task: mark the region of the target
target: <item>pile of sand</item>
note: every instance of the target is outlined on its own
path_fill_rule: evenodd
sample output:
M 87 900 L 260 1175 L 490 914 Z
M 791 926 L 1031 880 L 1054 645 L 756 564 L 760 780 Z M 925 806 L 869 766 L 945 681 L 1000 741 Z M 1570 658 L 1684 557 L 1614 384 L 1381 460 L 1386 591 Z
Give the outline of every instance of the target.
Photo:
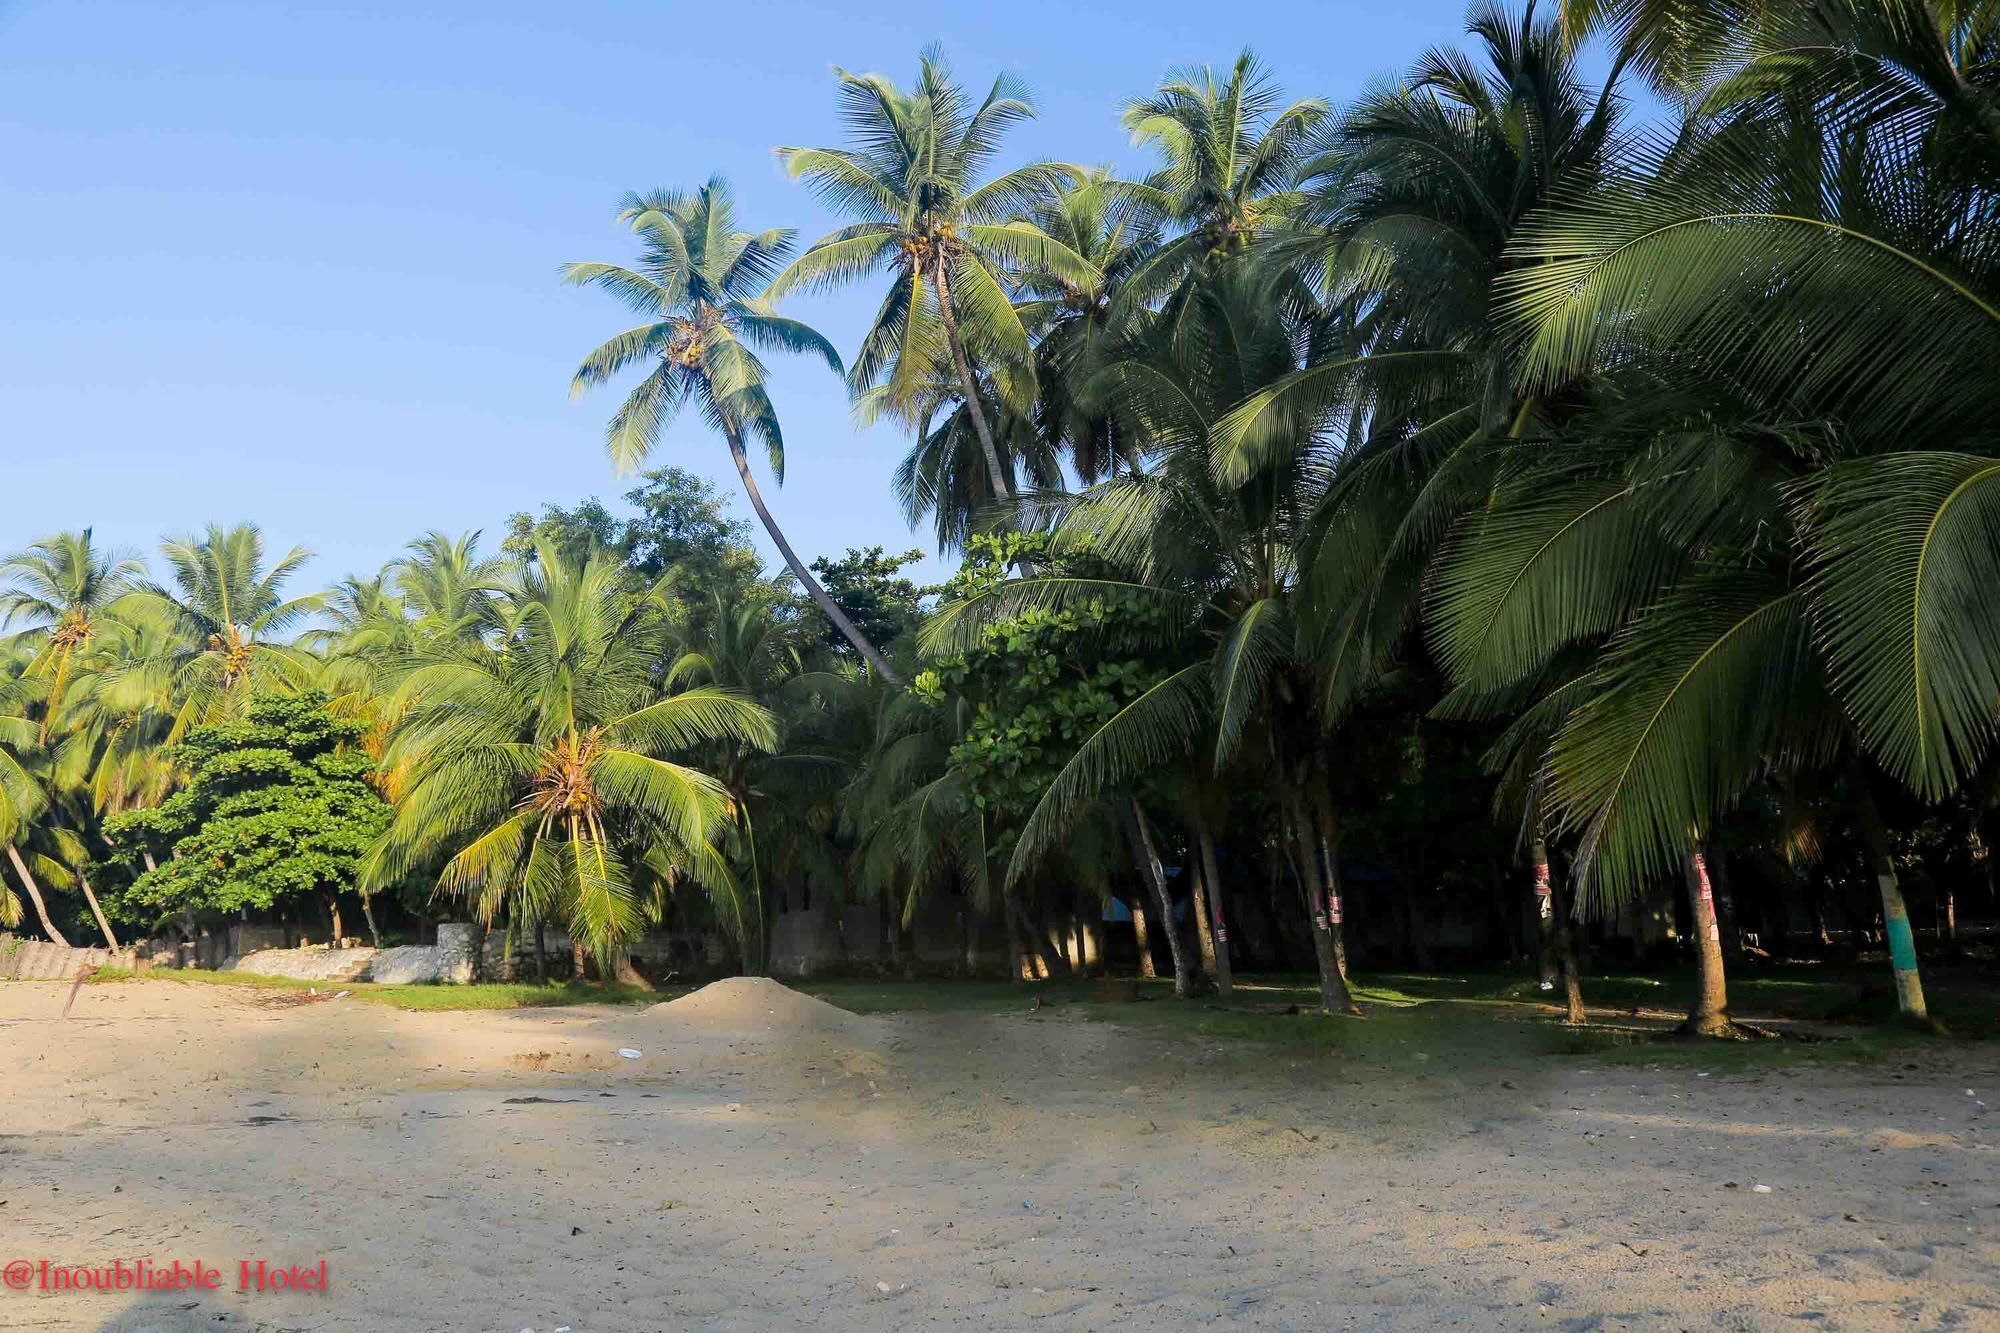
M 652 1006 L 644 1014 L 649 1022 L 665 1024 L 686 1032 L 735 1037 L 820 1037 L 849 1042 L 866 1041 L 874 1031 L 865 1019 L 764 977 L 734 977 L 715 982 L 678 999 Z

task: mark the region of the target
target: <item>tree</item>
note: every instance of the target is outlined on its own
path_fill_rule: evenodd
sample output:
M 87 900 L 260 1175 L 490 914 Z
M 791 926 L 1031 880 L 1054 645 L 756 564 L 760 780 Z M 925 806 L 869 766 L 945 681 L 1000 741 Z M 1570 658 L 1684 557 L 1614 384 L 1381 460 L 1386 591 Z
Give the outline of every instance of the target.
M 759 561 L 750 546 L 750 526 L 727 513 L 727 500 L 707 478 L 672 465 L 642 474 L 643 484 L 626 492 L 624 499 L 639 512 L 625 523 L 620 543 L 627 560 L 641 575 L 656 579 L 670 570 L 681 571 L 682 586 L 701 593 L 742 589 L 759 576 Z
M 705 687 L 661 695 L 654 676 L 671 643 L 658 588 L 636 591 L 618 561 L 600 554 L 577 566 L 546 545 L 519 573 L 501 640 L 478 657 L 421 650 L 411 658 L 397 693 L 403 709 L 384 761 L 408 774 L 394 821 L 359 869 L 361 886 L 372 892 L 419 873 L 436 872 L 439 892 L 470 899 L 474 913 L 487 922 L 510 903 L 522 922 L 566 919 L 571 936 L 611 969 L 643 926 L 643 905 L 634 883 L 650 863 L 703 883 L 728 875 L 716 845 L 730 827 L 730 795 L 713 775 L 670 756 L 722 741 L 773 749 L 776 730 L 766 710 L 735 690 Z
M 302 898 L 319 897 L 337 922 L 337 895 L 354 887 L 362 859 L 390 822 L 390 808 L 369 781 L 373 762 L 359 746 L 363 724 L 334 716 L 325 693 L 255 694 L 239 718 L 192 728 L 170 756 L 188 775 L 187 785 L 158 805 L 113 815 L 104 826 L 114 846 L 156 849 L 166 857 L 138 876 L 117 902 L 122 916 L 137 922 L 183 912 L 231 913 L 287 906 Z
M 783 317 L 750 293 L 769 279 L 793 248 L 792 232 L 780 228 L 757 234 L 734 229 L 733 199 L 726 183 L 717 176 L 690 195 L 667 191 L 626 197 L 619 214 L 642 244 L 638 269 L 605 263 L 569 264 L 564 280 L 609 291 L 649 320 L 601 344 L 581 363 L 571 386 L 579 394 L 644 361 L 660 362 L 628 395 L 607 429 L 607 446 L 617 467 L 629 470 L 652 451 L 666 425 L 690 399 L 722 433 L 751 504 L 791 572 L 822 612 L 875 670 L 893 683 L 898 677 L 874 645 L 859 633 L 795 554 L 765 504 L 746 457 L 746 436 L 762 440 L 775 477 L 784 480 L 784 440 L 755 348 L 817 355 L 840 374 L 840 358 L 824 338 L 801 322 Z
M 38 740 L 45 743 L 65 700 L 68 683 L 91 644 L 100 619 L 124 596 L 136 588 L 144 572 L 141 562 L 102 551 L 93 544 L 90 528 L 74 533 L 65 532 L 40 541 L 0 562 L 0 577 L 12 585 L 0 594 L 0 630 L 25 620 L 28 624 L 13 637 L 34 647 L 23 674 L 49 681 L 42 701 Z
M 1052 163 L 1022 167 L 980 183 L 1006 129 L 1034 114 L 1024 86 L 1002 74 L 978 106 L 971 105 L 935 48 L 922 53 L 915 88 L 905 93 L 883 75 L 839 72 L 841 114 L 857 147 L 849 148 L 780 147 L 777 156 L 794 178 L 805 178 L 825 205 L 858 220 L 816 241 L 773 281 L 772 293 L 840 285 L 887 266 L 891 284 L 848 375 L 856 393 L 880 387 L 883 401 L 908 415 L 927 413 L 936 400 L 931 386 L 941 375 L 953 379 L 986 462 L 988 484 L 997 500 L 1014 495 L 981 399 L 980 373 L 987 374 L 1004 408 L 1026 416 L 1034 399 L 1034 373 L 1029 329 L 1006 295 L 1008 265 L 1027 265 L 1090 286 L 1101 276 L 1088 261 L 1020 216 L 1037 198 L 1078 172 Z
M 283 587 L 310 556 L 304 548 L 296 546 L 266 568 L 261 531 L 252 523 L 227 527 L 212 523 L 202 536 L 170 539 L 159 548 L 173 570 L 172 587 L 149 583 L 116 604 L 119 617 L 150 620 L 157 632 L 134 637 L 149 650 L 144 656 L 123 659 L 115 665 L 116 694 L 125 707 L 156 706 L 173 715 L 170 741 L 182 738 L 188 728 L 235 713 L 254 692 L 297 686 L 309 675 L 309 664 L 280 638 L 320 606 L 316 595 L 286 599 Z
M 833 598 L 872 642 L 895 643 L 914 633 L 924 615 L 924 602 L 934 591 L 898 574 L 904 567 L 922 559 L 922 551 L 912 550 L 893 556 L 886 556 L 880 545 L 862 550 L 850 547 L 838 561 L 822 557 L 812 565 Z M 829 634 L 828 645 L 838 651 L 844 641 Z
M 1242 253 L 1286 228 L 1296 199 L 1290 192 L 1294 171 L 1312 148 L 1314 132 L 1328 116 L 1328 107 L 1318 99 L 1304 99 L 1280 108 L 1278 91 L 1253 53 L 1245 49 L 1220 80 L 1209 66 L 1172 69 L 1154 94 L 1125 103 L 1120 119 L 1136 145 L 1156 147 L 1164 160 L 1146 184 L 1159 194 L 1167 217 L 1182 229 L 1130 270 L 1121 286 L 1114 316 L 1158 298 L 1205 264 Z

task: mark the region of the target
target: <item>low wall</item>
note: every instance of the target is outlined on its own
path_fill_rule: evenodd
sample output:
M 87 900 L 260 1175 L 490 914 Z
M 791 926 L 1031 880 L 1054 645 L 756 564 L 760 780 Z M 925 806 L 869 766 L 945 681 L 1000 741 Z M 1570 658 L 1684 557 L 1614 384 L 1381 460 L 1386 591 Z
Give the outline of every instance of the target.
M 437 945 L 409 946 L 378 950 L 370 948 L 335 948 L 261 949 L 230 961 L 228 970 L 331 983 L 370 981 L 385 984 L 465 984 L 475 980 L 475 926 L 461 923 L 441 923 L 437 928 Z
M 0 935 L 0 978 L 24 980 L 71 980 L 85 967 L 92 968 L 109 964 L 129 969 L 135 967 L 134 954 L 129 949 L 115 954 L 103 948 L 76 948 L 39 940 L 24 939 L 10 935 Z

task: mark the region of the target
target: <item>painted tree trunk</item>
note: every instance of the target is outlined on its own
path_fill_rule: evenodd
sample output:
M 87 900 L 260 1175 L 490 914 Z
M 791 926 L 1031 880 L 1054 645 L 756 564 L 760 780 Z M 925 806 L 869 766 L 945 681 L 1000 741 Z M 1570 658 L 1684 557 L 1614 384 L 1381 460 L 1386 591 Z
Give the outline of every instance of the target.
M 1297 870 L 1306 895 L 1316 961 L 1320 977 L 1321 1007 L 1324 1012 L 1354 1014 L 1360 1012 L 1349 991 L 1330 927 L 1327 899 L 1321 874 L 1316 843 L 1300 801 L 1295 795 L 1288 803 Z
M 1558 941 L 1558 911 L 1554 898 L 1552 873 L 1545 842 L 1539 834 L 1530 846 L 1533 904 L 1537 933 L 1537 964 L 1539 987 L 1545 991 L 1554 991 L 1561 971 L 1560 953 Z
M 875 646 L 858 630 L 798 557 L 767 508 L 750 467 L 740 433 L 733 424 L 726 428 L 726 438 L 732 459 L 753 508 L 790 571 L 817 607 L 860 654 L 879 678 L 890 686 L 901 686 L 902 681 Z
M 10 843 L 7 848 L 8 857 L 27 892 L 44 933 L 55 943 L 64 947 L 70 947 L 66 937 L 57 929 L 49 918 L 44 900 L 37 882 L 15 846 Z
M 996 499 L 1012 499 L 1014 493 L 1003 468 L 990 426 L 985 418 L 977 390 L 977 385 L 963 342 L 952 301 L 948 276 L 942 265 L 933 270 L 933 287 L 939 301 L 941 314 L 961 393 L 988 466 L 990 486 Z
M 1855 774 L 1856 802 L 1871 865 L 1881 900 L 1885 935 L 1894 976 L 1900 1014 L 1909 1019 L 1927 1023 L 1927 1010 L 1907 908 L 1902 895 L 1887 832 L 1864 775 Z
M 1565 1022 L 1572 1025 L 1583 1023 L 1585 1016 L 1580 985 L 1580 972 L 1574 938 L 1574 925 L 1566 888 L 1556 873 L 1545 840 L 1539 835 L 1532 844 L 1531 855 L 1535 871 L 1538 910 L 1546 910 L 1547 934 L 1550 940 L 1565 994 Z
M 1145 879 L 1167 940 L 1174 970 L 1174 989 L 1176 997 L 1186 999 L 1194 994 L 1194 976 L 1190 951 L 1184 947 L 1180 932 L 1175 927 L 1162 864 L 1146 816 L 1134 797 L 1127 795 L 1122 802 L 1127 825 L 1127 830 L 1141 874 Z
M 1698 976 L 1697 998 L 1681 1028 L 1689 1034 L 1707 1036 L 1727 1034 L 1731 1026 L 1728 1014 L 1725 962 L 1721 947 L 1720 932 L 1714 909 L 1712 882 L 1703 851 L 1697 843 L 1684 853 L 1684 869 L 1689 891 Z
M 1323 790 L 1315 794 L 1317 848 L 1321 863 L 1326 900 L 1328 928 L 1335 962 L 1344 992 L 1348 988 L 1349 962 L 1345 934 L 1345 894 L 1338 860 L 1336 831 L 1330 797 Z M 1353 1012 L 1360 1013 L 1358 1005 Z
M 1225 901 L 1214 842 L 1204 814 L 1198 808 L 1190 815 L 1201 867 L 1202 891 L 1208 902 L 1208 921 L 1213 937 L 1212 975 L 1219 995 L 1227 997 L 1232 993 L 1233 982 Z
M 114 953 L 118 952 L 121 946 L 86 876 L 79 873 L 78 879 L 83 894 L 98 927 L 110 950 Z

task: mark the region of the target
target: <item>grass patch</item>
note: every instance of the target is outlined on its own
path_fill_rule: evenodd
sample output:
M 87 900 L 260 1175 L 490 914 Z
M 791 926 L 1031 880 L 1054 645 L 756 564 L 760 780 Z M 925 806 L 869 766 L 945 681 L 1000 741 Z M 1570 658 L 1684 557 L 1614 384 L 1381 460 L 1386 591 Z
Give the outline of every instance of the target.
M 501 983 L 388 985 L 316 982 L 239 972 L 162 969 L 149 972 L 144 979 L 190 984 L 284 991 L 348 991 L 352 999 L 415 1011 L 487 1010 L 580 1005 L 639 1005 L 658 1002 L 684 992 L 684 988 L 655 992 L 628 985 Z M 102 968 L 89 984 L 115 983 L 137 979 L 124 969 Z

